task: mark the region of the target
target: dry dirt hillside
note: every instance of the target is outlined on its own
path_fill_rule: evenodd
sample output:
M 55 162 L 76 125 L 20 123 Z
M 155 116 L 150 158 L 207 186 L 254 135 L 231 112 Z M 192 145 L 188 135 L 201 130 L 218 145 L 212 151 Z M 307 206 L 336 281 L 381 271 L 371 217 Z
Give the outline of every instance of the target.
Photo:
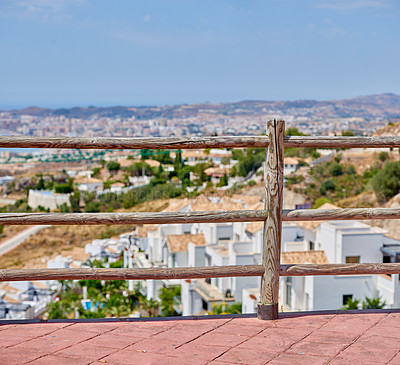
M 27 240 L 13 250 L 1 256 L 0 257 L 0 268 L 4 269 L 11 268 L 45 268 L 48 260 L 60 254 L 64 254 L 68 255 L 76 248 L 82 248 L 88 243 L 97 238 L 101 238 L 118 236 L 122 233 L 131 231 L 136 227 L 131 225 L 96 225 L 92 226 L 53 226 L 42 230 L 28 238 Z M 140 212 L 147 211 L 152 212 L 164 210 L 168 205 L 168 201 L 164 200 L 146 202 L 141 204 L 130 210 Z M 24 226 L 15 226 L 20 230 Z
M 390 124 L 376 131 L 373 135 L 374 136 L 400 136 L 400 119 L 399 122 L 392 124 Z

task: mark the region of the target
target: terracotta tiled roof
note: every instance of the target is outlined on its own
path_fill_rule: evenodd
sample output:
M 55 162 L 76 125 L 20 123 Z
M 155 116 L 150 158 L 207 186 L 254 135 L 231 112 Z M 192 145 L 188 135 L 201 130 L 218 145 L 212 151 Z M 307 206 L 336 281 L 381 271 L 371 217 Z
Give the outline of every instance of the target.
M 0 284 L 0 290 L 3 290 L 10 293 L 16 293 L 20 291 L 16 288 L 12 286 L 11 286 L 7 283 L 3 283 L 5 282 L 1 283 Z
M 135 163 L 140 162 L 140 160 L 126 159 L 122 159 L 117 162 L 119 163 L 121 167 L 128 167 L 134 164 Z
M 93 183 L 103 183 L 103 181 L 99 179 L 91 177 L 92 178 L 90 178 L 83 176 L 78 176 L 74 179 L 74 183 L 80 184 Z
M 149 231 L 155 231 L 159 228 L 158 227 L 157 225 L 144 225 L 142 226 L 138 226 L 136 229 L 136 236 L 142 238 L 147 237 Z
M 305 228 L 303 229 L 313 230 L 317 228 L 324 221 L 300 221 L 296 224 L 300 227 Z M 340 209 L 340 207 L 330 203 L 326 203 L 316 209 Z
M 32 281 L 32 284 L 36 287 L 40 289 L 48 289 L 48 286 L 42 282 L 40 281 Z
M 204 173 L 208 175 L 222 176 L 225 174 L 229 175 L 231 170 L 230 168 L 224 167 L 226 168 L 215 167 L 211 167 L 205 170 L 204 169 Z
M 3 296 L 3 300 L 9 303 L 16 304 L 20 303 L 20 301 L 6 294 L 6 295 Z
M 167 238 L 168 245 L 170 249 L 171 252 L 178 252 L 187 251 L 189 242 L 190 242 L 197 246 L 205 246 L 206 242 L 205 238 L 203 234 L 183 234 L 181 235 L 168 235 Z
M 147 159 L 143 161 L 145 162 L 145 163 L 152 167 L 158 167 L 162 164 L 160 162 L 156 160 Z
M 328 264 L 329 262 L 324 251 L 296 251 L 294 252 L 283 252 L 281 255 L 281 260 L 282 264 L 303 264 L 307 263 L 314 264 Z
M 182 152 L 182 158 L 193 158 L 204 159 L 208 157 L 208 156 L 204 151 L 200 150 L 185 150 L 183 151 Z
M 249 224 L 248 224 L 245 230 L 250 233 L 253 234 L 263 229 L 264 225 L 264 222 L 253 222 Z

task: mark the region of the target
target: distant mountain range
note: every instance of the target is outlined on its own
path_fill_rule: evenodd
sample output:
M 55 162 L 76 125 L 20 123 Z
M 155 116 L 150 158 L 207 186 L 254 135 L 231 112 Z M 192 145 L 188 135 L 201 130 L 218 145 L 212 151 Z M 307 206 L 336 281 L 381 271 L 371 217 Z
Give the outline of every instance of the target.
M 201 113 L 210 113 L 229 116 L 238 115 L 263 115 L 270 113 L 298 114 L 298 110 L 302 110 L 304 116 L 319 114 L 325 110 L 333 117 L 352 117 L 356 116 L 365 117 L 369 116 L 391 118 L 400 118 L 400 95 L 387 93 L 367 96 L 361 96 L 349 99 L 325 101 L 307 100 L 285 101 L 244 101 L 228 103 L 210 103 L 152 106 L 126 106 L 98 107 L 94 106 L 53 109 L 34 107 L 30 107 L 18 110 L 7 111 L 17 115 L 28 114 L 42 117 L 62 115 L 71 118 L 89 119 L 93 117 L 118 117 L 125 118 L 134 117 L 138 119 L 167 118 L 182 118 L 195 116 Z

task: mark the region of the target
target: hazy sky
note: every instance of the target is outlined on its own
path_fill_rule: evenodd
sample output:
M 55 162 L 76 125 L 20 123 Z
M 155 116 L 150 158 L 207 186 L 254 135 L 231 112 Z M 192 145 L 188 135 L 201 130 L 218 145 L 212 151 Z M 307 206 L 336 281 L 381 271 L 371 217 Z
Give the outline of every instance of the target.
M 400 1 L 379 0 L 317 1 L 228 0 L 224 1 L 184 0 L 0 0 L 0 108 L 8 108 L 34 105 L 52 107 L 83 105 L 141 105 L 187 103 L 210 101 L 234 101 L 248 99 L 288 100 L 309 98 L 318 100 L 333 99 L 386 92 L 400 93 Z

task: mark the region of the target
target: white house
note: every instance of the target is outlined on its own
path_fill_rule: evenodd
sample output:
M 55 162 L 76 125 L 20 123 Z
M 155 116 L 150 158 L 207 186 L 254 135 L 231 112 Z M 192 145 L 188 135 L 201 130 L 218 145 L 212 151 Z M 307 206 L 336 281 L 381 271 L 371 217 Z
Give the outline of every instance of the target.
M 287 157 L 285 158 L 284 159 L 284 175 L 289 175 L 297 170 L 300 166 L 299 160 L 297 158 L 291 157 Z
M 28 197 L 28 204 L 31 208 L 35 209 L 40 206 L 46 209 L 55 210 L 61 206 L 61 205 L 66 204 L 70 207 L 70 194 L 58 194 L 51 191 L 45 190 L 34 190 L 30 189 Z

